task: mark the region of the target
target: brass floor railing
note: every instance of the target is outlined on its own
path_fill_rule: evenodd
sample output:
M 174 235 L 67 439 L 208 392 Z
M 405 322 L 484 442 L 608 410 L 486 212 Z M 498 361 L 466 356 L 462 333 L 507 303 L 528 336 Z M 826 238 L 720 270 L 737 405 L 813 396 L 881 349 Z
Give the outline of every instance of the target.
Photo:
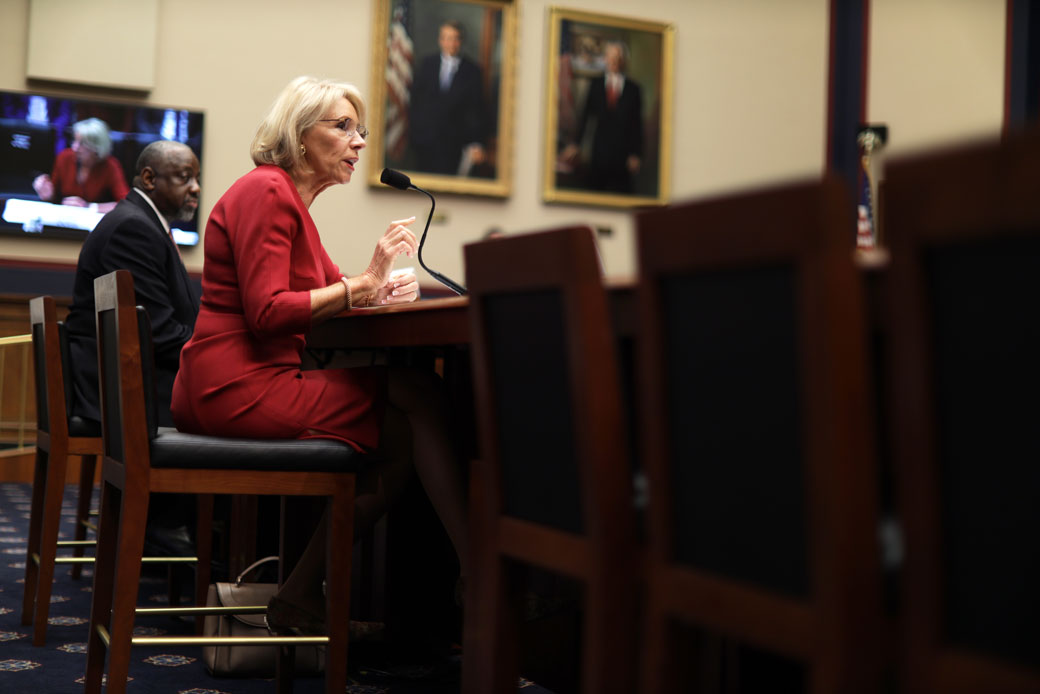
M 32 345 L 31 334 L 0 337 L 0 457 L 20 455 L 33 451 L 35 445 L 35 395 L 33 385 Z

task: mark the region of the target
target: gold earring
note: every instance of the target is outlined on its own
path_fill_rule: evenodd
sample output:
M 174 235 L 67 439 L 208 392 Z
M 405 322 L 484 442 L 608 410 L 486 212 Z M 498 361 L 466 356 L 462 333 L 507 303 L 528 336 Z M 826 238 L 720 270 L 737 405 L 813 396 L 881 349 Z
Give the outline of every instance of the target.
M 306 153 L 306 149 L 305 145 L 300 144 L 300 152 L 301 156 L 304 156 Z

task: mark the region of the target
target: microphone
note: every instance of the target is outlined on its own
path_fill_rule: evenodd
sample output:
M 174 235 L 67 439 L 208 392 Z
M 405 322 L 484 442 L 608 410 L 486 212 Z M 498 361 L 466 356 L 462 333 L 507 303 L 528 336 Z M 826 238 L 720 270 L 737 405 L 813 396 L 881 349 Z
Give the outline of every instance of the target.
M 391 186 L 400 190 L 408 190 L 412 185 L 409 177 L 401 172 L 392 169 L 384 168 L 379 179 L 381 183 Z
M 435 208 L 435 200 L 433 195 L 427 191 L 412 184 L 409 177 L 404 173 L 384 167 L 380 177 L 380 182 L 400 190 L 407 190 L 412 189 L 423 193 L 431 199 L 431 208 L 420 241 L 417 254 L 420 266 L 424 269 L 433 277 L 459 295 L 465 295 L 467 292 L 465 288 L 447 277 L 429 268 L 422 259 L 422 251 Z

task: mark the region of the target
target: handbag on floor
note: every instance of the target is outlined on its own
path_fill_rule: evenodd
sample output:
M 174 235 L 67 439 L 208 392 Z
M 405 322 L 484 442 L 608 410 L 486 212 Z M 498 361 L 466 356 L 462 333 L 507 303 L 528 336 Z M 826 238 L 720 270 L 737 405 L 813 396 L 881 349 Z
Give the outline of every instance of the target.
M 203 658 L 208 671 L 215 676 L 248 677 L 274 677 L 279 646 L 216 645 L 203 647 Z M 219 582 L 209 585 L 206 606 L 240 607 L 247 606 L 266 606 L 277 590 L 277 584 L 246 582 L 244 577 L 265 563 L 278 560 L 278 556 L 269 556 L 254 562 L 241 573 L 234 582 Z M 264 613 L 254 614 L 233 614 L 207 615 L 204 620 L 203 632 L 205 636 L 265 637 L 269 635 Z M 295 671 L 299 674 L 320 674 L 324 669 L 325 649 L 317 646 L 300 646 L 296 648 Z

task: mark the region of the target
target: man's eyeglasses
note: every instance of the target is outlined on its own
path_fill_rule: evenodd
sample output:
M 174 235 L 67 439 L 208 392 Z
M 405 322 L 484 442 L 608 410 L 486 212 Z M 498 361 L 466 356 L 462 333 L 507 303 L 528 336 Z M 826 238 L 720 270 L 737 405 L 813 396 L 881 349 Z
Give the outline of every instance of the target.
M 348 139 L 353 137 L 356 131 L 363 139 L 367 138 L 369 132 L 366 126 L 362 125 L 355 125 L 352 119 L 346 118 L 340 119 L 319 119 L 319 122 L 334 122 L 336 127 L 342 131 Z

